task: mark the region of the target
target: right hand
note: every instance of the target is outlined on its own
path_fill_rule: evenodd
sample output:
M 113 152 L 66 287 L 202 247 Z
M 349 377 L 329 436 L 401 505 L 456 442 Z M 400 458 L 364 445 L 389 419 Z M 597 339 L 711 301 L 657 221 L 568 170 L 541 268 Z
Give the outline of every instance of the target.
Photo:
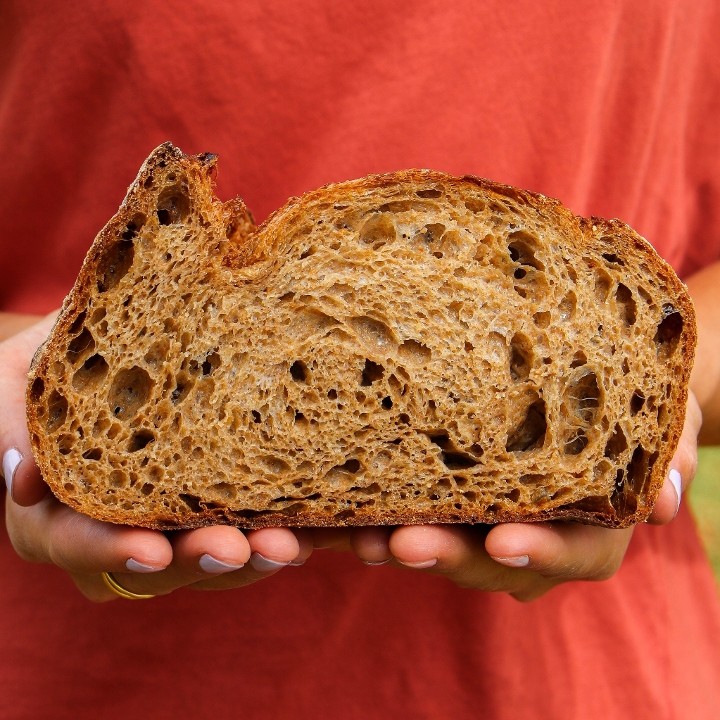
M 54 316 L 50 316 L 0 343 L 0 454 L 8 490 L 6 502 L 6 528 L 17 554 L 26 561 L 53 564 L 66 571 L 84 595 L 95 602 L 117 598 L 105 585 L 101 576 L 102 571 L 111 572 L 121 585 L 134 593 L 160 595 L 185 587 L 197 589 L 228 589 L 244 586 L 271 575 L 287 565 L 301 565 L 313 551 L 310 533 L 282 528 L 271 528 L 244 533 L 234 527 L 218 526 L 170 533 L 103 523 L 80 514 L 56 500 L 43 481 L 33 458 L 26 424 L 25 391 L 29 366 L 35 350 L 45 339 L 54 322 Z

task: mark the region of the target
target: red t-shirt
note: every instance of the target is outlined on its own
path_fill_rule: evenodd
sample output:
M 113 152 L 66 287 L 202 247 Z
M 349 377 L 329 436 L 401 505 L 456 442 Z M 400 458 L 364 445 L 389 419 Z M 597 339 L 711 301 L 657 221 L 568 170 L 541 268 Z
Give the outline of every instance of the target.
M 6 0 L 0 15 L 0 309 L 42 312 L 60 304 L 95 233 L 113 213 L 143 159 L 159 143 L 169 139 L 187 152 L 213 151 L 220 155 L 218 194 L 243 196 L 259 221 L 291 196 L 332 181 L 407 167 L 430 167 L 458 174 L 482 175 L 558 197 L 578 213 L 621 218 L 636 227 L 684 275 L 720 257 L 720 152 L 715 125 L 720 114 L 720 17 L 716 0 L 603 1 L 591 4 L 559 0 L 347 3 L 329 1 L 170 3 L 157 0 L 53 1 L 37 4 Z M 442 578 L 386 567 L 365 567 L 353 557 L 319 550 L 303 568 L 290 568 L 249 588 L 220 593 L 182 591 L 146 602 L 90 605 L 61 571 L 19 561 L 5 536 L 0 543 L 0 716 L 10 718 L 327 718 L 694 718 L 720 718 L 720 613 L 716 588 L 686 509 L 668 527 L 638 527 L 623 567 L 609 582 L 568 584 L 529 605 L 504 596 L 459 589 Z

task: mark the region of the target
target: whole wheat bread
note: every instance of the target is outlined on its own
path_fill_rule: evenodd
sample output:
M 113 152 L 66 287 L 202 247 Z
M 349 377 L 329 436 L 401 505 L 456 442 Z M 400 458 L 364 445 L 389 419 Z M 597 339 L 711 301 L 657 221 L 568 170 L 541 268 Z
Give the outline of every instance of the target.
M 647 242 L 621 222 L 578 218 L 555 200 L 488 181 L 414 169 L 332 185 L 291 200 L 257 229 L 240 199 L 221 204 L 213 195 L 214 155 L 187 156 L 168 143 L 151 153 L 117 213 L 95 240 L 49 339 L 34 359 L 28 389 L 28 418 L 35 456 L 45 479 L 60 500 L 100 520 L 157 528 L 185 528 L 223 522 L 245 527 L 522 521 L 569 519 L 621 527 L 647 518 L 681 433 L 696 334 L 693 308 L 683 285 Z

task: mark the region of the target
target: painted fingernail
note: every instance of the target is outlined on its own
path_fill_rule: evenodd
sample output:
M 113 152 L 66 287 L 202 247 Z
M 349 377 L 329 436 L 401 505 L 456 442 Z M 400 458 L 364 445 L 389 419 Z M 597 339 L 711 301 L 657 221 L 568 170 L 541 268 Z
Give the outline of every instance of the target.
M 2 463 L 3 475 L 5 479 L 8 494 L 12 495 L 12 485 L 15 473 L 20 463 L 23 459 L 22 454 L 15 448 L 10 448 L 4 453 Z
M 287 566 L 289 563 L 280 562 L 269 559 L 258 553 L 253 553 L 250 559 L 250 563 L 255 570 L 259 572 L 271 572 Z
M 676 515 L 679 510 L 682 496 L 682 479 L 681 475 L 679 471 L 675 469 L 671 469 L 668 474 L 668 478 L 672 484 L 676 494 L 677 503 L 676 504 Z
M 160 568 L 142 563 L 139 562 L 133 558 L 129 558 L 125 564 L 127 569 L 132 572 L 141 573 L 152 573 L 160 571 L 165 568 Z
M 245 563 L 237 564 L 232 564 L 223 562 L 208 554 L 203 554 L 199 560 L 199 565 L 204 572 L 212 574 L 218 574 L 235 571 L 243 567 Z
M 530 560 L 528 555 L 518 555 L 520 556 L 500 557 L 493 556 L 493 560 L 499 563 L 509 567 L 519 568 L 528 566 Z
M 414 569 L 426 569 L 432 567 L 437 564 L 438 560 L 435 558 L 430 560 L 415 562 L 408 562 L 398 561 L 406 567 Z

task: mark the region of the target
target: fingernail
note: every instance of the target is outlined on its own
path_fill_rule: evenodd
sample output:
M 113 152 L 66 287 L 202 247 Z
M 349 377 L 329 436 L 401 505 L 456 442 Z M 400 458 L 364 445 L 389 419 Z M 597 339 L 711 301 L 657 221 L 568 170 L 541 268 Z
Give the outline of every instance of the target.
M 437 564 L 438 560 L 435 558 L 430 560 L 415 562 L 408 562 L 398 561 L 406 567 L 414 569 L 426 569 L 432 567 Z
M 492 556 L 492 559 L 497 562 L 506 566 L 518 568 L 525 567 L 528 565 L 530 560 L 528 555 L 519 555 L 521 556 L 502 557 Z
M 133 558 L 129 558 L 125 564 L 127 569 L 132 572 L 141 573 L 152 573 L 160 571 L 165 568 L 160 568 L 152 566 L 139 562 Z
M 368 566 L 379 566 L 387 564 L 390 560 L 391 559 L 384 559 L 386 560 L 374 561 L 363 561 L 364 564 Z
M 203 554 L 199 560 L 199 565 L 204 572 L 212 574 L 217 574 L 235 571 L 243 567 L 245 563 L 237 564 L 230 564 L 221 561 L 208 554 Z
M 23 458 L 22 454 L 15 448 L 10 448 L 4 453 L 3 458 L 2 467 L 8 494 L 12 495 L 12 486 L 16 470 Z
M 673 486 L 675 491 L 677 500 L 675 514 L 679 511 L 682 495 L 682 479 L 681 475 L 679 471 L 675 469 L 671 469 L 668 474 L 668 478 Z
M 250 560 L 251 564 L 254 569 L 259 572 L 268 572 L 277 570 L 290 564 L 271 560 L 258 553 L 252 553 Z

